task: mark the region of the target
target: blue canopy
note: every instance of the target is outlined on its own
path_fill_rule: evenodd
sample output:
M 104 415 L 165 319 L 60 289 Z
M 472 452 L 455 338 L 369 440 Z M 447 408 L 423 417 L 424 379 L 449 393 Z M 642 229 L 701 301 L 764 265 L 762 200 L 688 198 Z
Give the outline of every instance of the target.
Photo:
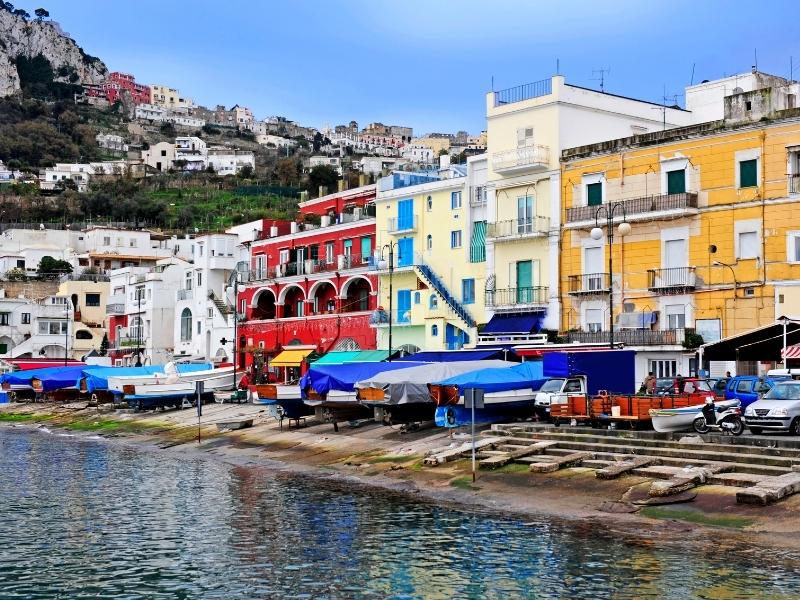
M 164 365 L 150 365 L 139 367 L 112 367 L 100 366 L 84 367 L 81 375 L 79 376 L 75 385 L 80 387 L 80 380 L 85 378 L 86 391 L 90 393 L 98 391 L 108 390 L 108 378 L 112 377 L 149 375 L 164 372 Z M 214 367 L 209 363 L 182 363 L 177 365 L 178 373 L 186 373 L 204 370 L 208 370 Z
M 452 362 L 456 361 L 495 360 L 506 360 L 515 361 L 519 360 L 516 354 L 511 350 L 500 348 L 489 348 L 487 349 L 464 350 L 448 351 L 426 351 L 418 352 L 412 355 L 394 359 L 397 362 L 405 361 L 422 362 Z
M 498 314 L 494 315 L 481 331 L 482 334 L 492 334 L 496 335 L 507 334 L 528 334 L 539 331 L 544 317 L 544 312 L 520 314 Z
M 0 379 L 0 383 L 12 385 L 25 386 L 31 386 L 31 380 L 35 378 L 42 382 L 42 391 L 46 392 L 64 388 L 74 387 L 76 382 L 85 366 L 50 367 L 21 371 L 4 374 Z
M 538 389 L 544 381 L 543 372 L 543 366 L 541 361 L 531 361 L 521 363 L 509 368 L 490 368 L 473 371 L 452 377 L 435 383 L 439 385 L 458 385 L 459 394 L 463 394 L 464 388 L 482 388 L 486 393 L 528 388 L 533 389 Z
M 352 363 L 337 365 L 324 365 L 316 366 L 312 365 L 308 372 L 300 379 L 300 386 L 303 397 L 306 397 L 305 392 L 310 386 L 317 394 L 324 395 L 332 390 L 350 392 L 355 391 L 354 383 L 367 379 L 381 372 L 418 366 L 420 363 L 407 361 L 399 362 L 392 362 Z

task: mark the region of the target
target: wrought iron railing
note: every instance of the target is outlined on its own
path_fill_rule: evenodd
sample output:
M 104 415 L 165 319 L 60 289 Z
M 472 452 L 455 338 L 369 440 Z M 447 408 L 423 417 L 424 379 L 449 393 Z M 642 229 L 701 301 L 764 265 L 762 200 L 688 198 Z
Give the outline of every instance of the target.
M 695 267 L 677 267 L 679 268 L 651 269 L 647 270 L 648 278 L 648 289 L 652 291 L 656 291 L 668 289 L 680 289 L 685 290 L 694 289 L 696 285 L 696 271 Z
M 608 293 L 610 286 L 610 278 L 608 273 L 589 273 L 591 274 L 573 275 L 568 276 L 568 285 L 567 289 L 569 294 L 597 294 Z
M 413 231 L 417 229 L 418 225 L 418 215 L 412 215 L 405 217 L 392 217 L 388 219 L 387 226 L 387 231 L 390 233 L 394 233 L 406 231 Z
M 614 331 L 614 342 L 632 346 L 673 345 L 679 345 L 683 344 L 687 332 L 691 332 L 695 330 L 682 328 L 682 329 L 655 330 L 643 329 L 623 329 Z M 607 331 L 588 332 L 581 331 L 572 331 L 565 333 L 568 343 L 609 343 L 611 334 Z
M 492 154 L 492 162 L 493 168 L 497 171 L 516 168 L 531 167 L 535 165 L 540 165 L 547 166 L 550 162 L 550 150 L 548 146 L 542 145 L 530 145 Z
M 680 193 L 676 194 L 653 195 L 620 201 L 627 216 L 661 211 L 697 208 L 697 193 Z M 567 209 L 566 222 L 592 221 L 597 213 L 598 206 L 575 206 Z
M 550 95 L 552 86 L 550 78 L 494 92 L 494 105 L 498 106 L 518 102 L 537 97 Z
M 193 299 L 193 289 L 179 289 L 176 293 L 176 300 L 179 301 L 185 300 L 189 300 Z
M 549 300 L 549 288 L 545 286 L 539 286 L 537 287 L 520 287 L 491 290 L 485 290 L 485 303 L 486 307 L 517 306 L 546 305 Z

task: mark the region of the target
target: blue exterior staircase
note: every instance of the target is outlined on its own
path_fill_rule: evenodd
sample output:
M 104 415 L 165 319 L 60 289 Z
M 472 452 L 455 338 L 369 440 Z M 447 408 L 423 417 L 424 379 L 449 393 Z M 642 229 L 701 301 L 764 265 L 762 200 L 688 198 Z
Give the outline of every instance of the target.
M 469 313 L 460 302 L 456 300 L 439 277 L 435 274 L 431 268 L 424 264 L 417 264 L 415 267 L 419 274 L 442 297 L 445 302 L 468 327 L 473 328 L 476 326 L 476 321 Z

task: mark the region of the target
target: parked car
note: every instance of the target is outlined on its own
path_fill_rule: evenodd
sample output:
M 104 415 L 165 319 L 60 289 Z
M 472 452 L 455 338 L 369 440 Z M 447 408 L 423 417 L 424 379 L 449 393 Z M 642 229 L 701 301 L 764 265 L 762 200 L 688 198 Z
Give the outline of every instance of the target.
M 711 392 L 712 390 L 707 380 L 693 377 L 682 378 L 683 382 L 680 390 L 678 378 L 658 378 L 656 381 L 655 393 L 660 395 L 673 394 L 692 394 L 704 392 Z
M 800 381 L 783 380 L 783 381 L 773 382 L 771 389 L 760 399 L 750 404 L 745 410 L 745 423 L 752 434 L 758 434 L 765 430 L 774 431 L 787 431 L 795 435 L 800 435 Z
M 789 379 L 785 378 L 777 378 L 750 376 L 734 376 L 729 382 L 725 394 L 726 399 L 739 399 L 743 409 L 759 399 L 760 395 L 766 394 L 778 381 L 785 381 Z

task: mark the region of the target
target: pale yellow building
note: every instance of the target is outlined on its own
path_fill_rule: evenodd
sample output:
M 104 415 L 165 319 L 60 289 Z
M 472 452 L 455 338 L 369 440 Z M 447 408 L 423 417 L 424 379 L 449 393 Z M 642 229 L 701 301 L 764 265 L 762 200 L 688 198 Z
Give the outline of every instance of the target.
M 188 109 L 194 106 L 192 99 L 185 97 L 176 89 L 161 85 L 154 84 L 150 86 L 151 94 L 150 104 L 173 110 L 182 109 Z
M 65 276 L 63 281 L 59 284 L 58 296 L 69 298 L 73 313 L 74 324 L 69 349 L 70 358 L 80 359 L 92 350 L 99 352 L 103 337 L 107 332 L 107 320 L 106 307 L 109 295 L 109 284 L 107 276 L 101 275 L 82 274 Z

